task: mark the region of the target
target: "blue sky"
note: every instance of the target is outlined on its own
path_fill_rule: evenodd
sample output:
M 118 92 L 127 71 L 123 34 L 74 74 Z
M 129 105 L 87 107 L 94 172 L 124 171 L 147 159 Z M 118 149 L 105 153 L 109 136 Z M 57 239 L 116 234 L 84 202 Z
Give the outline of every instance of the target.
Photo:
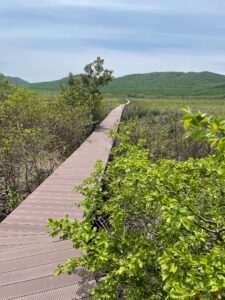
M 0 72 L 8 75 L 19 76 L 32 82 L 57 79 L 65 76 L 70 72 L 77 73 L 81 72 L 84 65 L 99 56 L 105 59 L 105 66 L 114 70 L 114 75 L 119 76 L 127 74 L 160 71 L 202 71 L 206 70 L 225 74 L 225 0 L 119 0 L 4 0 L 0 0 Z

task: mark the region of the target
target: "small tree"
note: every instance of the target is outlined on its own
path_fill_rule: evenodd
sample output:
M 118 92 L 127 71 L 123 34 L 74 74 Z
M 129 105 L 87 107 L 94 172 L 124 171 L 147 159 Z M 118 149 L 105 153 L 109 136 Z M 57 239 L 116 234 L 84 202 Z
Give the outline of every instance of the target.
M 70 72 L 68 82 L 69 86 L 65 89 L 63 89 L 62 98 L 68 102 L 69 104 L 78 106 L 83 108 L 89 112 L 92 116 L 92 121 L 98 121 L 101 113 L 101 104 L 103 97 L 101 92 L 101 88 L 109 82 L 112 78 L 112 71 L 110 70 L 104 69 L 103 64 L 104 66 L 104 60 L 98 57 L 95 61 L 85 66 L 84 71 L 80 76 L 74 75 Z

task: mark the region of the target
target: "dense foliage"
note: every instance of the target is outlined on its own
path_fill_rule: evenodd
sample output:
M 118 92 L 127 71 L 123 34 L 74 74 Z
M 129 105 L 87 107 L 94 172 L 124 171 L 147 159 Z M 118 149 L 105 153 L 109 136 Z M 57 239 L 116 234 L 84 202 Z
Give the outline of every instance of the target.
M 95 62 L 86 66 L 82 77 L 85 83 L 77 85 L 73 83 L 67 88 L 63 90 L 58 97 L 52 95 L 49 99 L 44 99 L 37 94 L 29 91 L 23 88 L 16 87 L 7 81 L 4 77 L 0 77 L 0 185 L 0 221 L 6 216 L 31 192 L 53 171 L 53 169 L 77 148 L 103 117 L 101 113 L 102 107 L 102 97 L 97 87 L 108 82 L 111 72 L 103 69 L 103 61 L 99 57 Z
M 96 275 L 97 283 L 91 293 L 98 299 L 225 299 L 225 254 L 224 250 L 225 230 L 224 210 L 225 205 L 224 152 L 225 120 L 214 120 L 200 113 L 194 114 L 188 113 L 185 117 L 185 127 L 190 129 L 188 134 L 200 139 L 206 139 L 218 151 L 218 155 L 197 159 L 191 158 L 185 161 L 180 161 L 168 159 L 149 160 L 149 150 L 145 147 L 146 143 L 143 139 L 138 142 L 132 143 L 132 131 L 126 126 L 121 129 L 120 133 L 115 133 L 119 143 L 113 152 L 113 159 L 104 171 L 100 162 L 97 163 L 96 172 L 78 188 L 83 194 L 84 220 L 80 223 L 75 220 L 70 220 L 66 217 L 61 220 L 48 219 L 52 236 L 59 234 L 61 239 L 70 239 L 75 247 L 83 249 L 83 255 L 79 258 L 69 258 L 66 266 L 59 266 L 57 273 L 67 271 L 72 272 L 81 265 Z
M 29 92 L 23 89 L 18 89 L 15 93 L 8 97 L 0 106 L 0 137 L 1 141 L 0 148 L 0 218 L 2 218 L 15 208 L 21 200 L 25 197 L 52 172 L 54 168 L 84 140 L 90 129 L 91 119 L 78 107 L 70 107 L 63 102 L 57 99 L 49 101 L 44 101 L 37 95 Z
M 7 80 L 6 80 L 4 76 L 0 74 L 0 103 L 4 101 L 7 97 L 15 91 L 16 87 Z

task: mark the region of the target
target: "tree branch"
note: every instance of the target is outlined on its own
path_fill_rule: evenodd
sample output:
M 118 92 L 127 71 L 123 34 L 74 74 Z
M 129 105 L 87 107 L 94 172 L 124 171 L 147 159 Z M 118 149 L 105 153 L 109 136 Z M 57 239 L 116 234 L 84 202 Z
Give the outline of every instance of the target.
M 201 220 L 207 223 L 217 226 L 217 223 L 214 221 L 207 219 L 206 219 L 195 212 L 189 207 L 187 207 L 191 212 Z

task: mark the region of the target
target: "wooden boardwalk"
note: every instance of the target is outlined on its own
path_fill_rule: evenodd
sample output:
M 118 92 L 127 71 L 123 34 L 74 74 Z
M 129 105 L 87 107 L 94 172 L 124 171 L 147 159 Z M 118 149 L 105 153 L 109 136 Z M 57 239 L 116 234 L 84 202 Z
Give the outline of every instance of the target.
M 47 217 L 60 218 L 67 214 L 72 218 L 82 219 L 82 209 L 71 207 L 75 203 L 79 203 L 82 197 L 78 192 L 73 191 L 73 187 L 79 184 L 93 172 L 96 160 L 101 160 L 106 164 L 108 160 L 112 144 L 112 139 L 107 136 L 108 129 L 114 129 L 117 121 L 120 120 L 124 105 L 120 105 L 112 111 L 100 125 L 74 153 L 61 165 L 0 224 L 0 300 L 13 299 L 34 300 L 89 299 L 88 294 L 89 289 L 95 282 L 94 278 L 89 274 L 81 270 L 72 275 L 63 274 L 57 277 L 51 276 L 59 263 L 64 263 L 66 259 L 70 256 L 76 257 L 80 255 L 80 250 L 73 249 L 70 241 L 60 241 L 50 238 L 46 232 Z

